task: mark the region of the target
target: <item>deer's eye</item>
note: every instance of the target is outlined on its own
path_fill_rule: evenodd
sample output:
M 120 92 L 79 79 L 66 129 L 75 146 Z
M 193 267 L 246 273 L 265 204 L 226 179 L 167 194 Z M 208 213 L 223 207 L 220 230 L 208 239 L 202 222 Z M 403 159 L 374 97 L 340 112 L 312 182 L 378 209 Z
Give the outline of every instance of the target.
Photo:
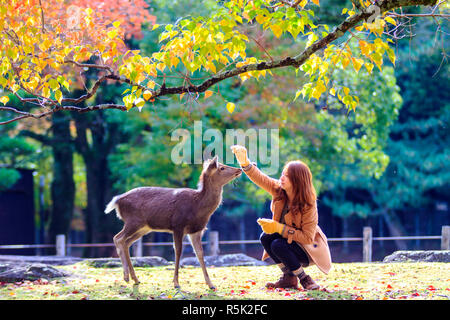
M 226 168 L 223 167 L 221 167 L 220 170 L 222 171 Z

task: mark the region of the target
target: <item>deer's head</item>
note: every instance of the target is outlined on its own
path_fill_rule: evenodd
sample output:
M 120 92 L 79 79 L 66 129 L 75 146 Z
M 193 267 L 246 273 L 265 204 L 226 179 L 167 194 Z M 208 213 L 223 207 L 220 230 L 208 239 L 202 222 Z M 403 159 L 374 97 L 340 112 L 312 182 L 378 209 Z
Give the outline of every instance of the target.
M 229 166 L 223 164 L 218 161 L 218 157 L 217 155 L 212 159 L 206 160 L 203 165 L 202 180 L 208 179 L 209 182 L 213 185 L 222 187 L 223 186 L 242 174 L 242 169 Z

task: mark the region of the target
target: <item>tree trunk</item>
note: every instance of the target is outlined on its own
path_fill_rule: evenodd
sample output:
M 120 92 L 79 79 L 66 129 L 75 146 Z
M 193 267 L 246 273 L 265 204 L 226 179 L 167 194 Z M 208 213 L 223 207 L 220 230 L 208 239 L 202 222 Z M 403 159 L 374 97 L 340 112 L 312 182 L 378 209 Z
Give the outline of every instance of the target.
M 84 211 L 85 215 L 87 242 L 91 243 L 102 242 L 112 242 L 112 238 L 118 231 L 120 224 L 117 219 L 111 219 L 111 215 L 105 216 L 104 211 L 106 204 L 112 199 L 112 183 L 110 179 L 110 172 L 108 166 L 107 158 L 113 147 L 117 142 L 116 135 L 117 130 L 108 126 L 103 112 L 98 113 L 86 115 L 74 114 L 77 130 L 77 135 L 76 142 L 77 150 L 83 157 L 86 169 L 87 197 L 87 206 Z M 107 256 L 111 255 L 114 249 L 110 248 L 95 250 L 91 249 L 85 252 L 86 256 L 92 256 L 96 255 Z M 87 136 L 90 131 L 92 139 L 89 142 Z
M 51 184 L 51 188 L 52 206 L 48 236 L 48 243 L 54 243 L 57 234 L 68 234 L 73 213 L 75 193 L 75 184 L 73 178 L 73 149 L 70 132 L 70 117 L 64 112 L 59 112 L 52 115 L 53 122 L 52 127 L 53 138 L 51 143 L 53 154 L 53 180 Z

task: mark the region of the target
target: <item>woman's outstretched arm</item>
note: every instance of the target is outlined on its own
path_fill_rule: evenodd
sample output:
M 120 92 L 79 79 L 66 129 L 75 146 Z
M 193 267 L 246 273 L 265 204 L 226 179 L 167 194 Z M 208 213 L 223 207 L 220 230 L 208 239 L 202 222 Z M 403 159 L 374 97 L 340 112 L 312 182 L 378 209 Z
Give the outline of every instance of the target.
M 231 148 L 243 170 L 247 175 L 250 179 L 250 180 L 263 189 L 268 192 L 273 196 L 277 196 L 279 185 L 279 181 L 276 179 L 270 177 L 260 171 L 255 165 L 251 164 L 247 156 L 247 151 L 245 147 L 236 145 L 230 147 Z

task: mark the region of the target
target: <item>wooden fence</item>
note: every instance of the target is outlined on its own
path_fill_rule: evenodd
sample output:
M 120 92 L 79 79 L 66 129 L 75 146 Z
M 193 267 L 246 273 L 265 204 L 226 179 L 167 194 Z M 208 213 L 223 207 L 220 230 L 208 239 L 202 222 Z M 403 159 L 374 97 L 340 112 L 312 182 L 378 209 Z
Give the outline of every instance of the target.
M 450 226 L 442 226 L 442 230 L 441 235 L 433 236 L 410 236 L 388 237 L 373 237 L 371 227 L 363 227 L 362 237 L 332 238 L 328 238 L 328 242 L 363 241 L 363 262 L 372 262 L 372 247 L 373 241 L 406 240 L 441 240 L 441 250 L 450 250 Z M 99 247 L 114 247 L 113 243 L 76 244 L 66 243 L 65 235 L 56 235 L 56 244 L 36 245 L 0 245 L 0 249 L 18 249 L 41 248 L 56 248 L 56 256 L 66 256 L 66 248 Z M 210 230 L 208 240 L 201 243 L 207 246 L 209 255 L 218 255 L 220 251 L 220 245 L 251 244 L 259 244 L 260 240 L 229 240 L 219 241 L 219 232 Z M 143 257 L 143 246 L 172 246 L 173 242 L 143 242 L 141 238 L 132 245 L 132 255 L 135 257 Z M 184 246 L 190 242 L 183 242 Z

